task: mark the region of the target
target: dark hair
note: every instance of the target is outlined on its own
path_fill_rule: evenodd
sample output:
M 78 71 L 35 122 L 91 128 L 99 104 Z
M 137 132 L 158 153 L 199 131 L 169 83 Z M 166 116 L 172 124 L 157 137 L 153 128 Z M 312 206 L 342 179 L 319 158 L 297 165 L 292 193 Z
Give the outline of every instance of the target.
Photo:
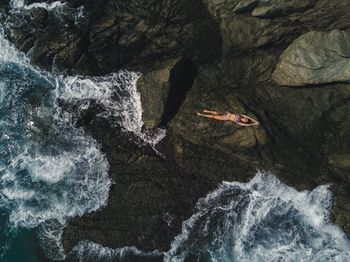
M 245 117 L 241 117 L 240 120 L 240 121 L 244 123 L 248 123 L 252 121 L 251 120 Z

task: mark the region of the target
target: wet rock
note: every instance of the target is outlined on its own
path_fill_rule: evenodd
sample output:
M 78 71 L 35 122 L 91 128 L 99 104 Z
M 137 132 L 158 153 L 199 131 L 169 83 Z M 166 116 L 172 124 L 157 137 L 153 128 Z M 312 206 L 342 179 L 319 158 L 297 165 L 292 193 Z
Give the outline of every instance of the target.
M 143 120 L 146 125 L 150 127 L 158 125 L 161 121 L 165 106 L 166 98 L 169 93 L 170 87 L 169 79 L 171 70 L 179 59 L 176 59 L 165 62 L 165 64 L 161 69 L 145 73 L 141 76 L 137 83 L 137 88 L 141 95 L 141 99 L 143 107 Z
M 193 83 L 197 73 L 196 65 L 191 60 L 184 58 L 178 58 L 165 62 L 160 65 L 161 69 L 149 72 L 147 72 L 141 76 L 138 82 L 138 90 L 141 95 L 141 99 L 143 107 L 143 120 L 148 127 L 154 127 L 160 125 L 166 126 L 169 121 L 175 116 Z
M 1 1 L 0 6 L 0 23 L 3 23 L 5 21 L 9 11 L 10 7 L 9 1 Z
M 44 21 L 33 12 L 22 14 L 15 13 L 8 17 L 8 23 L 15 25 L 8 29 L 8 34 L 13 42 L 20 47 L 30 36 L 31 44 L 25 44 L 31 47 L 32 62 L 42 67 L 50 69 L 54 67 L 61 71 L 90 74 L 103 74 L 126 67 L 145 72 L 151 70 L 150 65 L 158 63 L 159 57 L 164 61 L 181 56 L 187 56 L 197 62 L 201 63 L 217 59 L 221 52 L 220 37 L 218 33 L 216 24 L 200 0 L 188 2 L 183 0 L 164 0 L 150 3 L 144 0 L 124 1 L 105 1 L 103 5 L 96 2 L 75 1 L 70 0 L 62 7 L 48 11 L 48 18 Z M 26 23 L 15 23 L 19 19 Z
M 309 84 L 322 84 L 334 82 L 346 82 L 350 81 L 350 34 L 344 31 L 336 30 L 329 32 L 310 32 L 303 35 L 296 39 L 282 54 L 273 74 L 273 79 L 278 85 L 297 86 L 301 86 Z
M 136 147 L 119 132 L 93 118 L 84 123 L 84 127 L 101 143 L 111 165 L 111 176 L 116 183 L 111 190 L 108 207 L 98 212 L 71 221 L 64 232 L 64 245 L 67 251 L 81 240 L 86 239 L 111 247 L 134 245 L 143 250 L 167 250 L 174 236 L 180 232 L 182 221 L 191 216 L 196 201 L 213 189 L 223 180 L 244 182 L 249 180 L 258 169 L 271 170 L 284 182 L 301 190 L 313 188 L 321 184 L 332 183 L 334 187 L 334 219 L 346 232 L 350 232 L 347 199 L 350 194 L 346 184 L 347 178 L 327 161 L 331 155 L 345 153 L 349 140 L 347 110 L 349 86 L 338 84 L 317 89 L 300 89 L 280 88 L 271 81 L 271 76 L 281 52 L 295 37 L 307 29 L 296 25 L 281 27 L 287 20 L 277 22 L 253 17 L 249 14 L 238 14 L 242 17 L 217 18 L 222 22 L 220 31 L 227 45 L 226 54 L 215 63 L 197 64 L 198 68 L 193 84 L 187 91 L 184 97 L 167 126 L 167 136 L 157 148 L 166 158 L 160 158 L 151 150 Z M 149 118 L 159 121 L 160 113 L 165 107 L 164 98 L 158 100 L 161 86 L 169 86 L 171 71 L 160 62 L 150 66 L 152 73 L 144 75 L 144 95 L 149 95 L 150 111 L 159 113 Z M 263 124 L 260 128 L 242 128 L 232 123 L 224 123 L 198 117 L 195 113 L 203 108 L 244 113 L 256 118 Z M 239 40 L 243 44 L 237 45 L 238 37 L 243 34 L 237 26 L 247 22 L 252 30 Z M 326 17 L 330 27 L 335 26 L 333 19 Z M 304 26 L 318 27 L 309 21 Z M 169 99 L 177 97 L 164 92 Z M 336 23 L 343 24 L 346 19 Z M 234 30 L 228 32 L 231 25 Z M 151 97 L 157 97 L 153 103 Z M 270 46 L 265 44 L 275 42 Z

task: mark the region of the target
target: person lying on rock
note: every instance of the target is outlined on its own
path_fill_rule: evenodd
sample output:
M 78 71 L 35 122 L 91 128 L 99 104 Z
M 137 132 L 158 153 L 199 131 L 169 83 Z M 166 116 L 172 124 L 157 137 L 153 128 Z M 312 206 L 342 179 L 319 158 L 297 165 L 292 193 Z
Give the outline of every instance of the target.
M 242 114 L 226 112 L 222 113 L 214 111 L 204 110 L 203 109 L 203 113 L 199 112 L 196 115 L 201 116 L 217 120 L 224 121 L 231 121 L 239 125 L 244 126 L 259 126 L 260 124 L 258 121 L 246 115 Z

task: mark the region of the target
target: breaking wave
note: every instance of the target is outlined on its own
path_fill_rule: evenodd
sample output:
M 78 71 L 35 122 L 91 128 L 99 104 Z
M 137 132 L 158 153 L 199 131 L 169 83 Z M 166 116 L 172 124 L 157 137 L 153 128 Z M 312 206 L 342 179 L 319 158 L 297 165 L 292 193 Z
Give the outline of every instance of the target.
M 92 242 L 86 241 L 82 241 L 75 246 L 69 255 L 69 257 L 75 261 L 82 261 L 80 262 L 87 261 L 132 261 L 136 259 L 143 258 L 143 261 L 147 261 L 147 257 L 151 261 L 152 258 L 159 258 L 163 256 L 163 253 L 158 251 L 148 252 L 144 252 L 140 250 L 135 247 L 126 247 L 114 249 L 102 246 L 98 244 Z
M 145 262 L 147 258 L 152 258 L 158 261 L 164 257 L 165 262 L 198 261 L 224 262 L 239 261 L 350 261 L 350 242 L 346 235 L 341 229 L 330 222 L 331 198 L 330 185 L 320 186 L 311 191 L 304 191 L 300 192 L 284 184 L 271 174 L 260 172 L 249 183 L 223 182 L 217 189 L 198 201 L 195 214 L 183 223 L 182 232 L 173 240 L 170 250 L 166 252 L 155 251 L 150 253 L 144 252 L 133 247 L 127 247 L 115 249 L 108 248 L 88 241 L 81 241 L 72 251 L 70 256 L 80 261 L 133 261 L 132 258 L 143 258 Z
M 166 255 L 165 261 L 312 261 L 350 261 L 350 243 L 345 234 L 336 226 L 330 223 L 331 193 L 328 185 L 320 186 L 313 190 L 300 192 L 284 184 L 271 174 L 265 173 L 258 173 L 249 183 L 225 182 L 216 190 L 211 193 L 205 198 L 199 200 L 196 207 L 197 212 L 188 220 L 183 223 L 182 233 L 176 237 Z
M 18 9 L 22 8 L 26 10 L 29 10 L 35 8 L 43 8 L 49 11 L 50 11 L 56 8 L 64 6 L 64 3 L 60 2 L 62 1 L 57 1 L 50 3 L 41 2 L 39 3 L 33 3 L 29 5 L 27 5 L 25 4 L 25 0 L 12 0 L 11 3 L 11 7 L 14 9 Z
M 54 75 L 31 66 L 27 57 L 15 49 L 0 33 L 0 194 L 0 208 L 6 215 L 7 243 L 0 243 L 2 247 L 10 246 L 11 237 L 18 228 L 40 228 L 39 236 L 46 239 L 41 243 L 55 243 L 56 251 L 49 252 L 52 259 L 63 259 L 64 255 L 60 240 L 63 226 L 69 218 L 82 215 L 99 209 L 107 203 L 108 195 L 111 182 L 108 176 L 109 165 L 97 142 L 85 134 L 82 128 L 77 128 L 74 117 L 60 107 L 59 101 L 78 102 L 81 110 L 88 108 L 92 100 L 105 109 L 102 117 L 114 116 L 115 124 L 120 126 L 126 131 L 133 132 L 147 143 L 154 145 L 163 135 L 148 136 L 143 133 L 142 112 L 140 98 L 136 88 L 138 74 L 125 71 L 102 77 L 67 77 Z M 1 256 L 7 251 L 3 248 Z

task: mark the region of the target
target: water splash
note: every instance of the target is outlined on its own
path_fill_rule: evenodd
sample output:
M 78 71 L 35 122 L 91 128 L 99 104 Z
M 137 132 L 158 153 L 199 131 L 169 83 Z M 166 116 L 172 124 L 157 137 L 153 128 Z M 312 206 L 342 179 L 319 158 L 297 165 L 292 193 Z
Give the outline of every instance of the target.
M 182 232 L 174 239 L 168 252 L 162 252 L 156 251 L 149 253 L 130 247 L 112 249 L 87 241 L 80 242 L 72 251 L 71 256 L 82 261 L 133 261 L 129 258 L 120 254 L 131 254 L 137 258 L 145 258 L 151 254 L 160 257 L 164 257 L 164 261 L 170 262 L 197 261 L 227 262 L 238 261 L 350 261 L 350 242 L 345 234 L 341 229 L 330 222 L 331 198 L 331 193 L 329 185 L 320 186 L 311 191 L 300 192 L 284 184 L 271 174 L 260 172 L 247 184 L 235 182 L 223 182 L 217 189 L 198 201 L 195 214 L 183 223 Z
M 2 51 L 0 55 L 0 80 L 1 84 L 0 129 L 1 133 L 0 142 L 0 209 L 8 215 L 6 228 L 11 228 L 14 233 L 18 227 L 34 228 L 50 220 L 57 220 L 63 225 L 68 218 L 94 211 L 106 204 L 111 183 L 108 176 L 109 165 L 105 157 L 101 152 L 96 141 L 84 134 L 83 130 L 75 128 L 73 119 L 59 108 L 54 90 L 55 89 L 53 77 L 30 66 L 22 56 L 14 51 L 10 45 L 1 38 L 0 43 L 5 43 L 2 47 L 8 48 L 6 52 Z
M 135 247 L 126 247 L 114 249 L 106 247 L 87 241 L 82 241 L 75 246 L 71 252 L 68 257 L 76 261 L 81 261 L 79 262 L 86 261 L 132 261 L 137 258 L 145 258 L 145 262 L 147 258 L 158 258 L 163 256 L 163 253 L 158 251 L 148 252 L 144 252 L 140 250 Z
M 103 77 L 70 77 L 58 76 L 38 69 L 30 64 L 29 59 L 10 44 L 0 31 L 0 179 L 0 208 L 7 216 L 5 228 L 9 229 L 9 236 L 15 233 L 17 228 L 39 228 L 39 236 L 44 239 L 41 243 L 56 243 L 56 253 L 49 252 L 50 258 L 63 259 L 65 255 L 59 243 L 63 226 L 69 218 L 79 216 L 97 210 L 106 204 L 111 183 L 108 174 L 109 165 L 97 142 L 85 134 L 81 128 L 77 128 L 74 117 L 59 106 L 58 99 L 73 102 L 80 101 L 83 109 L 90 105 L 91 100 L 98 103 L 105 109 L 103 117 L 113 116 L 119 121 L 115 122 L 126 131 L 133 132 L 148 141 L 149 137 L 142 134 L 142 109 L 139 95 L 136 89 L 136 82 L 139 75 L 135 73 L 124 71 Z M 8 242 L 1 244 L 4 248 L 12 240 L 8 236 Z M 54 227 L 51 221 L 56 221 Z
M 312 191 L 299 192 L 292 188 L 285 185 L 272 175 L 265 173 L 259 173 L 248 184 L 224 182 L 219 188 L 197 203 L 196 209 L 198 210 L 191 218 L 183 223 L 182 233 L 176 237 L 172 244 L 171 249 L 167 252 L 165 261 L 189 261 L 193 259 L 203 261 L 336 261 L 350 261 L 350 243 L 345 234 L 337 227 L 329 222 L 331 200 L 331 193 L 328 185 L 320 186 Z
M 33 3 L 29 5 L 26 5 L 24 0 L 12 0 L 11 3 L 12 10 L 13 9 L 20 9 L 22 8 L 26 10 L 30 10 L 36 8 L 42 8 L 47 10 L 50 11 L 57 8 L 62 7 L 66 4 L 61 2 L 62 1 L 57 1 L 50 3 L 41 2 L 39 3 Z
M 122 71 L 105 76 L 97 77 L 76 76 L 64 78 L 64 86 L 57 88 L 58 96 L 66 101 L 71 102 L 83 101 L 80 105 L 81 109 L 88 108 L 92 101 L 100 105 L 104 108 L 104 112 L 100 114 L 103 117 L 113 117 L 114 125 L 120 125 L 125 131 L 132 132 L 146 144 L 150 145 L 154 148 L 166 135 L 166 129 L 156 128 L 151 131 L 144 128 L 144 123 L 142 119 L 142 113 L 143 113 L 140 94 L 137 90 L 137 81 L 142 74 L 126 71 Z

